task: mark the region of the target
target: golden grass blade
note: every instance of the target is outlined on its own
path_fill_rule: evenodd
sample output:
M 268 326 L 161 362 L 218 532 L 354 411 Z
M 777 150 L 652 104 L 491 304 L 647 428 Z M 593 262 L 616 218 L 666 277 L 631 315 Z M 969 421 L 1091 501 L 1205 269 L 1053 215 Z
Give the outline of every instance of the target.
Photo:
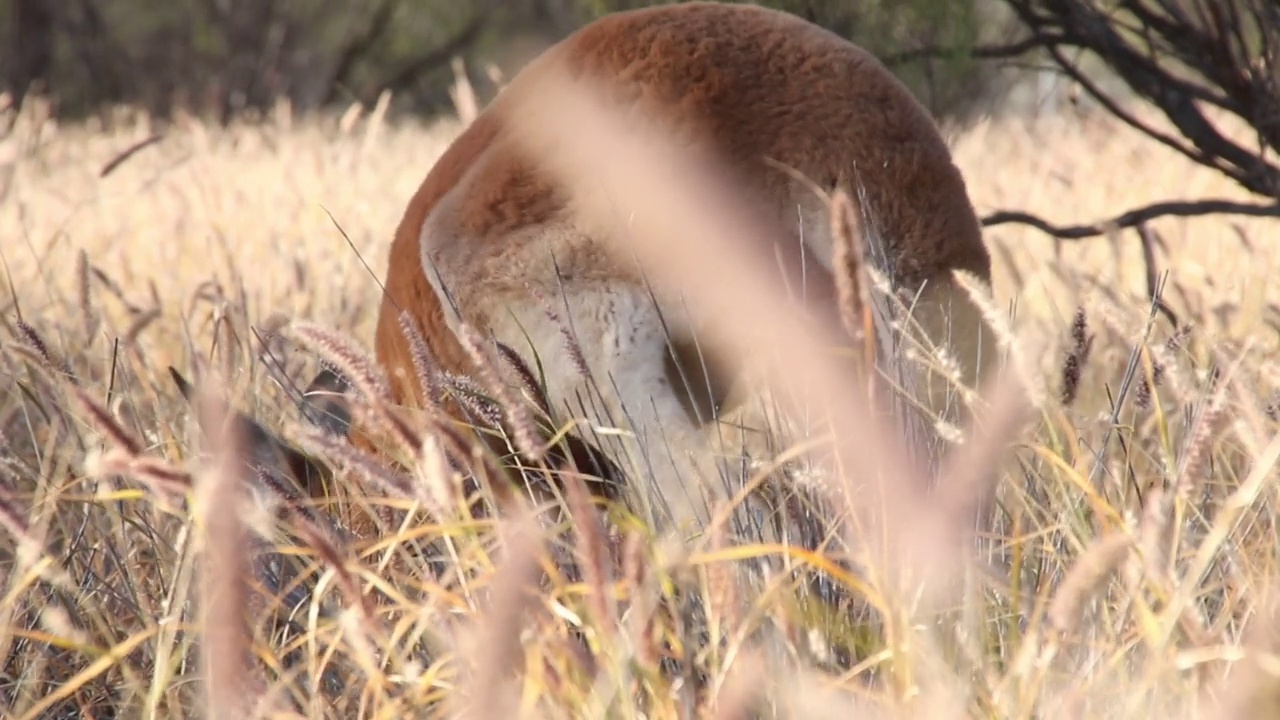
M 200 524 L 204 530 L 204 572 L 200 588 L 204 648 L 203 659 L 206 717 L 218 720 L 244 717 L 254 698 L 251 673 L 248 663 L 252 657 L 246 615 L 249 610 L 248 561 L 248 531 L 240 517 L 247 480 L 245 474 L 244 441 L 217 384 L 206 375 L 202 380 L 197 408 L 211 446 L 212 462 L 196 487 L 196 505 Z

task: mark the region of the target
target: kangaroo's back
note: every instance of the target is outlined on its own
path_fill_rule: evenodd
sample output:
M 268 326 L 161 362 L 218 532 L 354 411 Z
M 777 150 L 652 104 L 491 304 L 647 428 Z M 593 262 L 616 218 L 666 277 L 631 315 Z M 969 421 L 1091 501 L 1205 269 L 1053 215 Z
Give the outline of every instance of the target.
M 555 400 L 579 397 L 605 388 L 592 416 L 592 425 L 610 425 L 609 418 L 627 417 L 663 441 L 648 441 L 687 455 L 706 448 L 702 437 L 706 417 L 692 388 L 681 390 L 672 370 L 697 344 L 694 327 L 669 322 L 671 313 L 658 311 L 632 258 L 620 258 L 614 241 L 626 231 L 599 218 L 583 219 L 576 196 L 537 158 L 554 156 L 555 148 L 522 146 L 518 126 L 557 102 L 553 88 L 560 79 L 590 79 L 622 110 L 660 123 L 673 141 L 710 154 L 733 174 L 735 186 L 766 219 L 790 230 L 778 243 L 783 272 L 804 278 L 806 290 L 821 306 L 835 307 L 833 244 L 828 209 L 820 192 L 843 188 L 859 205 L 862 240 L 870 261 L 900 288 L 916 293 L 916 321 L 937 344 L 951 349 L 964 380 L 972 384 L 978 373 L 980 312 L 953 282 L 953 269 L 989 280 L 990 261 L 959 170 L 928 113 L 878 60 L 848 41 L 792 15 L 742 4 L 684 3 L 606 15 L 541 54 L 514 79 L 443 154 L 412 197 L 391 246 L 375 348 L 401 403 L 423 402 L 402 324 L 406 320 L 424 337 L 435 361 L 446 372 L 469 374 L 474 368 L 457 335 L 462 323 L 492 335 L 544 370 L 548 393 Z M 648 494 L 682 506 L 673 511 L 679 521 L 710 516 L 706 498 L 674 499 L 684 493 L 699 493 L 689 476 L 715 473 L 705 461 L 651 464 L 658 492 Z M 543 299 L 561 297 L 579 346 L 574 354 L 564 348 L 563 328 L 547 314 Z M 954 408 L 946 378 L 926 380 L 927 403 L 934 410 Z M 698 366 L 676 368 L 684 379 L 711 376 Z M 588 390 L 583 378 L 609 379 Z M 713 412 L 725 398 L 708 398 Z
M 710 147 L 742 177 L 748 178 L 784 221 L 794 223 L 798 211 L 825 212 L 789 169 L 827 190 L 843 185 L 865 201 L 871 238 L 891 276 L 910 287 L 951 269 L 963 269 L 987 280 L 990 261 L 961 176 L 928 113 L 875 57 L 844 39 L 792 15 L 748 5 L 689 3 L 610 14 L 579 30 L 529 64 L 441 156 L 411 200 L 394 238 L 376 341 L 379 358 L 395 373 L 412 378 L 397 311 L 408 310 L 444 367 L 461 372 L 469 361 L 448 331 L 444 309 L 422 267 L 420 243 L 433 242 L 421 230 L 437 203 L 471 174 L 467 196 L 458 198 L 456 212 L 467 232 L 446 241 L 476 245 L 511 243 L 511 228 L 542 223 L 565 209 L 552 182 L 505 137 L 509 119 L 556 99 L 538 95 L 542 79 L 559 72 L 602 79 L 613 100 L 664 121 L 682 140 Z M 830 263 L 829 238 L 816 238 L 818 261 Z M 418 392 L 411 382 L 395 381 L 406 400 Z M 482 178 L 473 170 L 483 163 Z

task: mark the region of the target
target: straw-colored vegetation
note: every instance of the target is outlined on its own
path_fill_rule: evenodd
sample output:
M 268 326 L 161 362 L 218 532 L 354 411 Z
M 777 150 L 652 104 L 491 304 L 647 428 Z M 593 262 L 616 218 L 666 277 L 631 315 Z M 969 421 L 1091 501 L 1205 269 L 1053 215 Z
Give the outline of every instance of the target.
M 228 579 L 249 562 L 231 501 L 240 474 L 223 448 L 207 446 L 165 369 L 171 364 L 189 375 L 197 357 L 219 371 L 237 408 L 297 438 L 299 418 L 254 336 L 287 320 L 311 322 L 369 346 L 389 237 L 411 192 L 457 128 L 372 117 L 270 120 L 223 130 L 186 120 L 100 177 L 103 167 L 152 132 L 150 121 L 127 112 L 93 125 L 59 126 L 30 111 L 0 150 L 0 318 L 0 555 L 6 575 L 0 607 L 0 713 L 6 717 L 185 717 L 246 703 L 283 717 L 419 717 L 465 700 L 476 717 L 501 717 L 515 706 L 552 717 L 788 716 L 1039 717 L 1272 717 L 1280 704 L 1276 603 L 1280 292 L 1275 221 L 1216 218 L 1156 221 L 1155 260 L 1169 275 L 1164 297 L 1187 329 L 1149 312 L 1141 244 L 1134 232 L 1058 246 L 1038 232 L 1003 225 L 987 232 L 996 261 L 996 320 L 1045 392 L 1026 423 L 1000 437 L 1008 450 L 992 457 L 1002 535 L 984 544 L 961 587 L 938 592 L 932 605 L 893 593 L 888 570 L 867 557 L 859 580 L 816 554 L 796 553 L 795 565 L 831 571 L 827 581 L 865 599 L 877 616 L 818 608 L 785 574 L 759 594 L 736 593 L 723 570 L 736 556 L 719 544 L 686 558 L 626 522 L 602 523 L 570 482 L 573 530 L 545 544 L 534 525 L 461 518 L 441 464 L 421 463 L 422 499 L 449 522 L 416 508 L 375 540 L 344 540 L 321 513 L 282 513 L 281 530 L 269 530 L 278 499 L 242 516 L 251 533 L 271 532 L 310 595 L 286 585 L 292 625 L 271 635 L 276 609 L 256 588 L 241 594 Z M 1060 222 L 1093 221 L 1154 199 L 1238 195 L 1227 183 L 1099 116 L 993 120 L 957 134 L 955 149 L 979 209 L 1021 208 Z M 407 511 L 412 502 L 384 484 L 362 501 L 344 476 L 333 517 L 345 517 L 367 502 Z M 315 362 L 277 343 L 289 379 L 306 384 Z M 330 350 L 342 343 L 304 325 L 294 336 Z M 760 650 L 747 637 L 763 621 L 782 629 Z M 444 536 L 448 557 L 431 563 L 414 553 Z M 703 596 L 696 613 L 671 611 L 677 588 L 683 603 Z M 247 606 L 251 638 L 235 631 Z M 538 595 L 521 592 L 544 571 Z

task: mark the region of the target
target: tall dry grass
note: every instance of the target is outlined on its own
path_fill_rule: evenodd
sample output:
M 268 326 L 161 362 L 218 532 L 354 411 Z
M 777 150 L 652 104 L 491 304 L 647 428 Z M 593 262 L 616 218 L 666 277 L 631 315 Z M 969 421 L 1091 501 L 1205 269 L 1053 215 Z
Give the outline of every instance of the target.
M 100 176 L 124 150 L 153 134 L 152 121 L 123 110 L 104 124 L 61 128 L 34 109 L 16 123 L 0 211 L 5 298 L 0 415 L 0 518 L 5 529 L 1 704 L 7 717 L 235 715 L 244 711 L 320 717 L 457 714 L 496 718 L 518 708 L 543 716 L 715 716 L 1118 717 L 1269 717 L 1277 703 L 1275 476 L 1280 370 L 1275 359 L 1280 302 L 1269 278 L 1277 260 L 1266 220 L 1199 219 L 1156 222 L 1168 303 L 1193 327 L 1175 330 L 1148 309 L 1140 244 L 1133 235 L 1060 245 L 1032 232 L 1003 226 L 987 233 L 996 259 L 995 298 L 988 309 L 1012 368 L 990 400 L 1032 410 L 1026 422 L 990 425 L 994 440 L 969 442 L 934 496 L 887 483 L 851 496 L 882 512 L 881 551 L 792 550 L 788 568 L 744 589 L 729 571 L 762 551 L 716 537 L 692 551 L 653 540 L 619 508 L 591 505 L 571 481 L 566 487 L 571 524 L 550 525 L 518 497 L 503 500 L 505 521 L 472 515 L 439 447 L 416 436 L 391 448 L 414 472 L 392 476 L 349 455 L 332 503 L 314 507 L 234 463 L 245 438 L 197 432 L 194 414 L 218 428 L 215 386 L 198 414 L 175 391 L 165 367 L 207 366 L 201 380 L 222 379 L 236 408 L 323 451 L 329 441 L 309 433 L 293 401 L 316 361 L 283 342 L 285 321 L 311 321 L 351 338 L 309 335 L 342 365 L 361 370 L 360 344 L 370 339 L 388 239 L 405 201 L 457 127 L 389 122 L 380 116 L 295 120 L 286 114 L 219 132 L 190 119 Z M 956 153 L 980 210 L 1014 206 L 1063 222 L 1099 219 L 1150 199 L 1237 193 L 1213 173 L 1193 167 L 1099 116 L 989 121 L 956 137 Z M 662 206 L 680 208 L 683 229 L 714 236 L 732 219 L 680 201 L 707 197 L 696 173 L 681 173 Z M 840 417 L 846 464 L 891 457 L 857 414 Z M 984 482 L 994 490 L 994 533 L 976 544 L 958 518 Z M 625 155 L 628 140 L 604 137 L 605 121 L 577 128 L 574 137 Z M 644 184 L 647 154 L 639 153 L 611 181 Z M 362 512 L 382 523 L 379 536 L 360 537 L 343 524 Z M 805 593 L 802 576 L 818 571 L 830 592 Z M 825 373 L 817 356 L 803 355 L 812 373 Z M 246 556 L 256 573 L 241 588 Z

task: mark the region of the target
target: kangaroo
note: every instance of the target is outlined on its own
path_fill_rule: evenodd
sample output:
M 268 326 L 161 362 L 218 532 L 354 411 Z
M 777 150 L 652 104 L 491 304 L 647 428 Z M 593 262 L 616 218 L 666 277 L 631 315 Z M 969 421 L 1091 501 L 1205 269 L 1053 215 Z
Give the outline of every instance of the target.
M 407 405 L 429 402 L 414 373 L 412 347 L 401 327 L 402 312 L 426 344 L 441 371 L 470 375 L 476 368 L 458 333 L 464 323 L 500 341 L 545 375 L 548 397 L 594 427 L 616 427 L 628 420 L 654 486 L 642 494 L 666 506 L 664 521 L 672 528 L 703 527 L 725 495 L 709 452 L 706 427 L 729 399 L 736 363 L 711 351 L 707 368 L 696 358 L 700 339 L 640 269 L 604 237 L 616 229 L 578 221 L 564 187 L 512 137 L 512 122 L 554 98 L 539 95 L 540 81 L 559 73 L 594 77 L 632 109 L 666 120 L 687 141 L 723 160 L 761 209 L 791 233 L 778 239 L 783 273 L 804 280 L 809 305 L 833 314 L 836 300 L 832 235 L 826 202 L 813 189 L 847 188 L 864 218 L 876 264 L 897 287 L 915 294 L 914 315 L 926 333 L 951 351 L 967 384 L 977 384 L 982 316 L 951 273 L 960 269 L 990 283 L 990 259 L 962 177 L 930 115 L 876 58 L 851 42 L 791 14 L 744 4 L 688 2 L 609 14 L 579 29 L 527 65 L 444 151 L 410 200 L 392 240 L 375 338 L 376 359 L 389 376 L 394 401 Z M 565 326 L 572 327 L 576 348 L 565 347 Z

